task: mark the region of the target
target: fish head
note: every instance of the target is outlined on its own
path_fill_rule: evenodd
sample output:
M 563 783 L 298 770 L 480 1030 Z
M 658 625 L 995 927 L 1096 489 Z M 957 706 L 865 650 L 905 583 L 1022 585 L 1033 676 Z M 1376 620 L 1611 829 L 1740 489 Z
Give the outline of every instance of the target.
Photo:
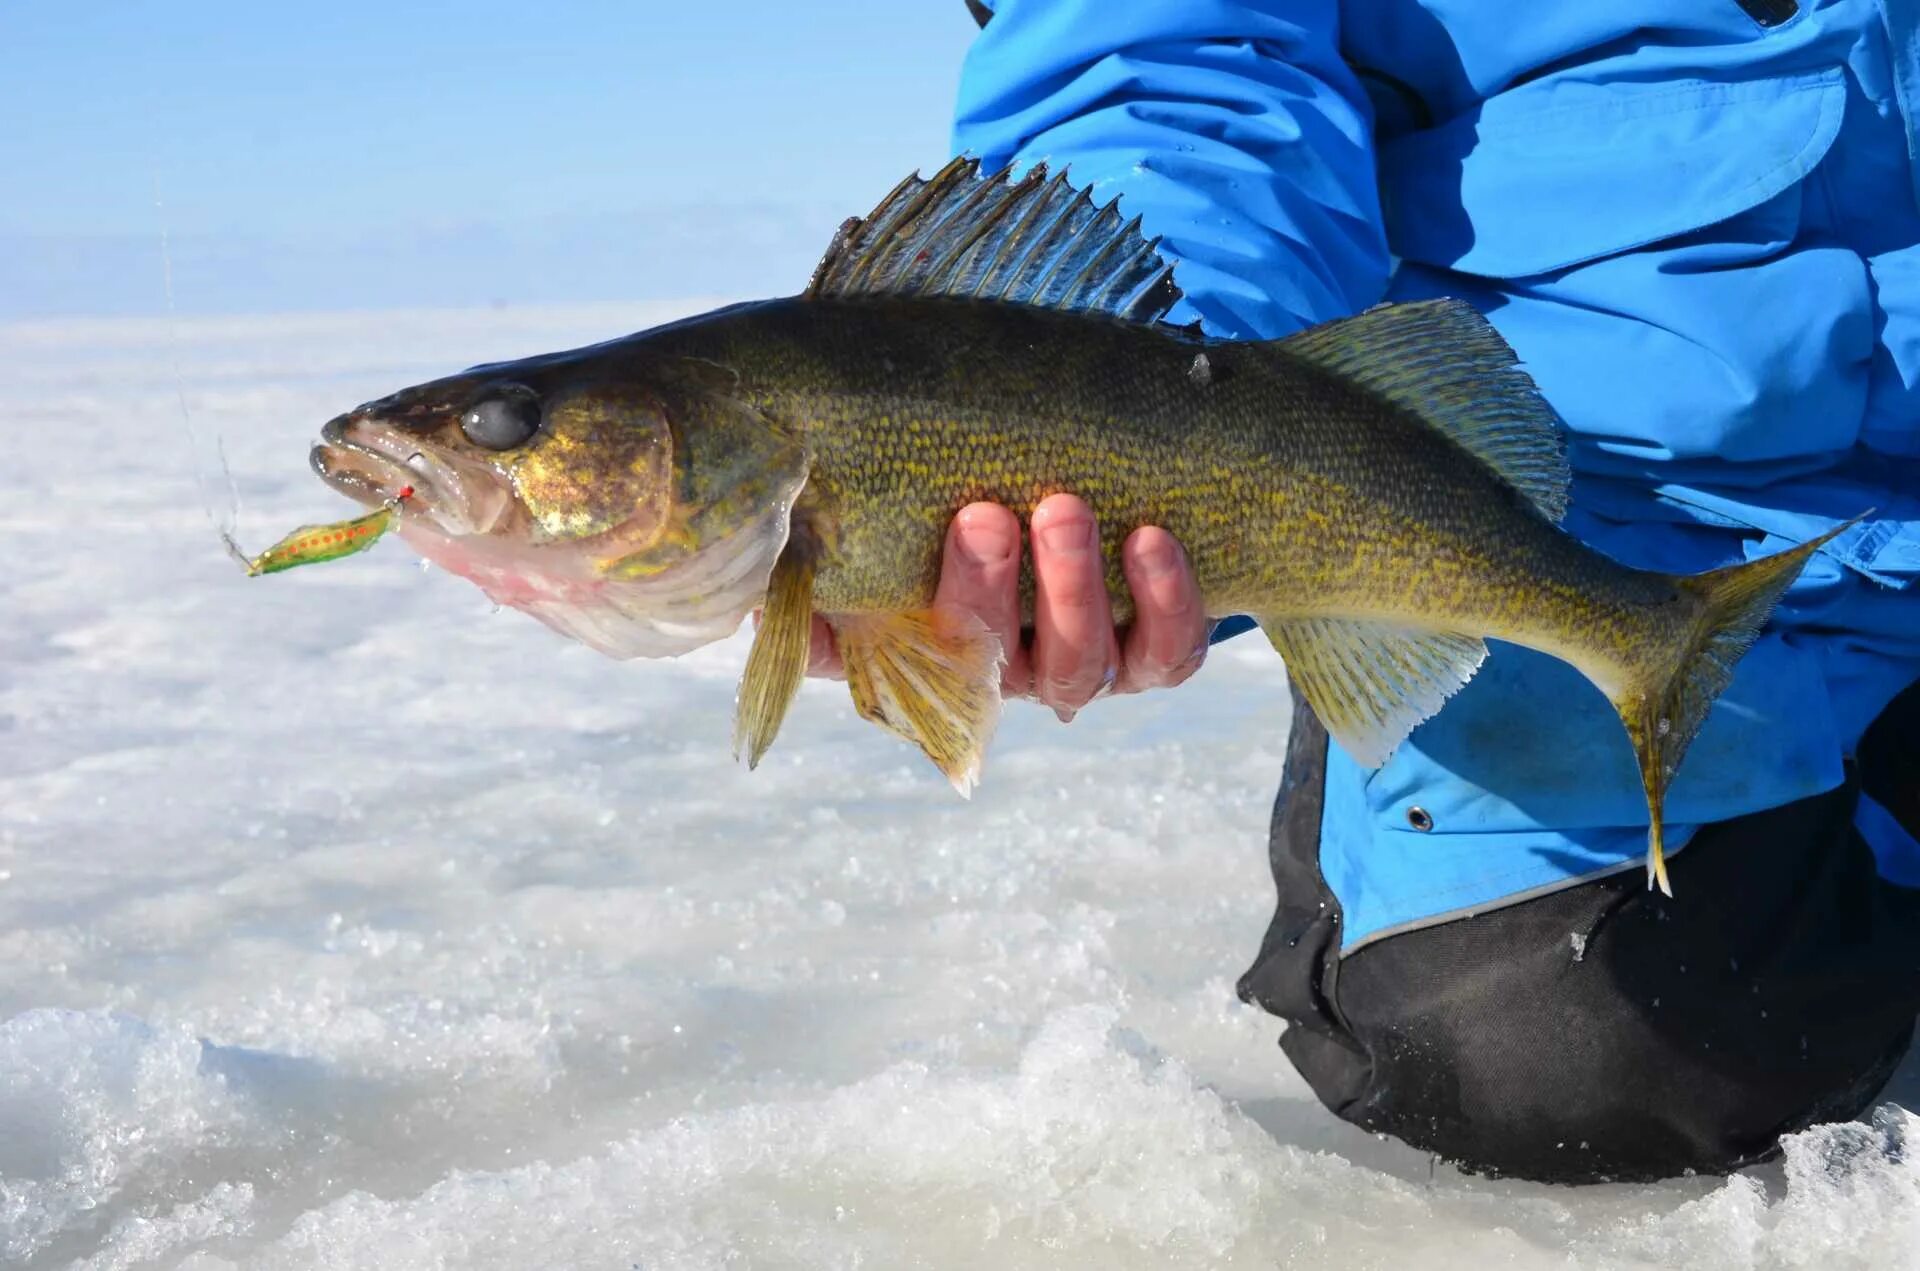
M 588 351 L 488 366 L 402 390 L 331 419 L 311 455 L 314 468 L 331 487 L 369 505 L 396 504 L 399 534 L 425 558 L 479 585 L 488 596 L 613 657 L 672 656 L 727 636 L 764 597 L 771 568 L 788 536 L 791 507 L 807 475 L 804 451 L 737 396 L 735 379 L 719 368 L 687 359 L 641 359 Z

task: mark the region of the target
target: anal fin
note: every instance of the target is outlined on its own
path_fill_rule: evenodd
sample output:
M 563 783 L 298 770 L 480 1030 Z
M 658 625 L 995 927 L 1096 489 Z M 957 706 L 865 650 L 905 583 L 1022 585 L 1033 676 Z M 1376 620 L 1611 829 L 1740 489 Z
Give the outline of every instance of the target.
M 900 613 L 845 615 L 831 617 L 853 699 L 859 714 L 920 747 L 964 797 L 979 779 L 985 751 L 999 717 L 1004 653 L 997 637 L 977 618 L 932 609 Z
M 1263 629 L 1284 661 L 1291 681 L 1299 688 L 1329 733 L 1356 762 L 1368 767 L 1379 767 L 1417 724 L 1432 716 L 1477 670 L 1488 652 L 1481 638 L 1453 633 L 1421 631 L 1372 620 L 1317 618 L 1262 620 Z
M 812 613 L 813 556 L 810 548 L 790 540 L 772 568 L 761 621 L 746 663 L 737 696 L 734 732 L 735 759 L 744 757 L 750 769 L 756 766 L 773 742 L 804 676 L 808 659 Z

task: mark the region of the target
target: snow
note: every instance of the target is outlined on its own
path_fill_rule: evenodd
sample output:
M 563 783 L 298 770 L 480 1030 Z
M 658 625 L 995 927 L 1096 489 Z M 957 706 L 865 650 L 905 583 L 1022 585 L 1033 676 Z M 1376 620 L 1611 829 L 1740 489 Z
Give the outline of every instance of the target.
M 971 804 L 903 746 L 855 719 L 839 684 L 810 684 L 762 769 L 749 775 L 727 757 L 738 640 L 671 663 L 615 664 L 567 643 L 385 542 L 366 557 L 254 580 L 220 552 L 195 486 L 163 320 L 74 320 L 0 327 L 0 403 L 11 444 L 0 492 L 0 1264 L 33 1267 L 1038 1267 L 1651 1268 L 1920 1267 L 1920 1123 L 1902 1108 L 1794 1137 L 1783 1162 L 1740 1177 L 1572 1190 L 1469 1178 L 1327 1115 L 1276 1052 L 1277 1024 L 1232 997 L 1270 909 L 1263 831 L 1285 741 L 1284 676 L 1258 640 L 1235 641 L 1181 692 L 1097 704 L 1066 729 L 1037 708 L 1013 708 Z M 243 542 L 256 550 L 294 524 L 347 512 L 304 467 L 317 424 L 346 405 L 460 366 L 606 337 L 695 307 L 691 304 L 193 320 L 180 325 L 179 365 L 202 442 L 222 437 L 244 496 Z M 1912 1063 L 1889 1096 L 1920 1107 Z

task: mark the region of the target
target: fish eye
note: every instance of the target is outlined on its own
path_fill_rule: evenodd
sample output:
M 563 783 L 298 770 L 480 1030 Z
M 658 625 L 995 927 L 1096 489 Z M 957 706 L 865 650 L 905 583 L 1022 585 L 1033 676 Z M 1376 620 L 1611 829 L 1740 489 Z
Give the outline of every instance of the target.
M 539 398 L 532 390 L 520 385 L 506 385 L 498 388 L 472 404 L 460 419 L 461 430 L 468 440 L 481 447 L 498 451 L 513 449 L 526 443 L 539 430 L 542 414 Z

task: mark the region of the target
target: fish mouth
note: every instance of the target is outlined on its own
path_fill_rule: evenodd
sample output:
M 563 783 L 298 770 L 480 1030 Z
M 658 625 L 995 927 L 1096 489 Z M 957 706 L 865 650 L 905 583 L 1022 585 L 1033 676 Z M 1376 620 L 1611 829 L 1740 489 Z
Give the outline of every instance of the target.
M 451 462 L 433 449 L 354 411 L 329 421 L 321 430 L 322 442 L 310 451 L 310 463 L 317 475 L 333 489 L 370 508 L 397 503 L 404 523 L 426 521 L 445 533 L 456 535 L 484 534 L 493 530 L 506 516 L 513 501 L 500 474 L 489 470 L 466 471 L 475 465 Z
M 414 480 L 406 462 L 411 456 L 394 457 L 365 443 L 350 440 L 346 434 L 350 416 L 342 416 L 329 422 L 322 430 L 323 443 L 314 447 L 310 454 L 310 462 L 316 473 L 332 488 L 368 506 L 378 506 L 396 499 L 411 485 L 417 495 L 422 483 Z

